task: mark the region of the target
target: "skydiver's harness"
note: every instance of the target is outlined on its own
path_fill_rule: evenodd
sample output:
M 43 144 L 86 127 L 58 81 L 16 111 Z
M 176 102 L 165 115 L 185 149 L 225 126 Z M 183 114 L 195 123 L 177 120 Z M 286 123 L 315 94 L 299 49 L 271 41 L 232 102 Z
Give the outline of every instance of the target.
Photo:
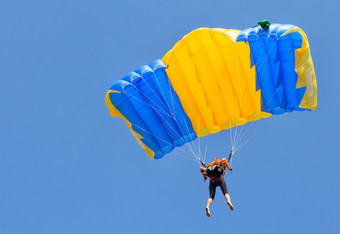
M 206 166 L 206 164 L 200 160 L 200 162 L 205 169 L 206 167 L 206 171 L 204 172 L 202 172 L 202 174 L 209 177 L 209 182 L 213 179 L 219 177 L 223 178 L 223 176 L 226 172 L 226 169 L 221 167 L 219 164 L 210 166 L 211 165 Z M 233 154 L 233 151 L 231 151 L 227 160 L 228 164 Z M 221 170 L 222 168 L 222 172 Z
M 209 180 L 209 182 L 213 179 L 217 178 L 215 177 L 210 177 Z M 221 175 L 218 177 L 223 178 L 223 176 Z
M 219 165 L 214 165 L 216 166 L 211 166 L 207 168 L 206 172 L 206 176 L 210 177 L 209 178 L 209 181 L 213 180 L 211 179 L 219 178 L 217 177 L 223 178 L 223 176 L 225 173 L 225 169 L 224 169 Z
M 209 181 L 218 177 L 224 178 L 223 177 L 223 176 L 225 173 L 225 169 L 220 166 L 218 163 L 218 165 L 214 165 L 207 167 L 202 161 L 201 164 L 207 169 L 203 172 L 202 173 L 203 175 L 209 177 Z

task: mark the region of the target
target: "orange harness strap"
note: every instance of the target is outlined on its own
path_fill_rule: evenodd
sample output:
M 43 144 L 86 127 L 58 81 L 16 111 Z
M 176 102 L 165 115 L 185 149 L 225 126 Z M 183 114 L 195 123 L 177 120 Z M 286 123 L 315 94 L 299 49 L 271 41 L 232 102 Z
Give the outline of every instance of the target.
M 209 180 L 210 181 L 215 178 L 217 177 L 210 177 Z M 221 178 L 224 176 L 220 175 Z

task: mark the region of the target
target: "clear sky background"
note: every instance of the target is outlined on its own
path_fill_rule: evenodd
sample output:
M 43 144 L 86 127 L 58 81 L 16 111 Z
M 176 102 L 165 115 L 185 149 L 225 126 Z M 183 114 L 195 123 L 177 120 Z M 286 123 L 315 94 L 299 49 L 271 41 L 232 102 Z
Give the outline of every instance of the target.
M 205 0 L 147 1 L 129 0 L 125 1 L 13 0 L 0 0 L 0 234 L 32 233 L 222 233 L 340 233 L 340 207 L 339 98 L 339 15 L 340 1 L 260 1 L 229 1 Z M 211 208 L 212 216 L 207 218 L 204 211 L 208 194 L 208 183 L 204 184 L 196 163 L 172 153 L 160 160 L 151 161 L 137 143 L 122 120 L 110 116 L 104 101 L 105 93 L 111 85 L 127 73 L 162 56 L 187 33 L 199 27 L 216 27 L 240 29 L 251 27 L 265 17 L 273 23 L 289 23 L 301 27 L 308 35 L 317 78 L 318 90 L 318 109 L 313 112 L 297 112 L 265 119 L 250 130 L 256 136 L 234 156 L 232 173 L 227 174 L 226 179 L 235 209 L 231 213 L 219 189 Z M 208 159 L 229 154 L 230 146 L 228 131 L 210 137 L 208 145 Z

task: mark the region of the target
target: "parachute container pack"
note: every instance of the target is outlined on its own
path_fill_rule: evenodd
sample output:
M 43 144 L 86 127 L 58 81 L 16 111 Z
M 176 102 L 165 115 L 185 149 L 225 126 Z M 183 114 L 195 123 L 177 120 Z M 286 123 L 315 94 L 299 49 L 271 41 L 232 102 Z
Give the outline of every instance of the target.
M 242 30 L 215 28 L 199 28 L 186 35 L 169 50 L 161 60 L 156 60 L 129 73 L 120 80 L 114 83 L 107 93 L 105 99 L 111 115 L 123 118 L 140 145 L 152 159 L 159 159 L 177 147 L 201 137 L 263 118 L 294 111 L 315 110 L 317 106 L 317 89 L 315 73 L 307 36 L 301 29 L 293 25 L 281 24 L 272 24 L 265 30 L 259 26 Z

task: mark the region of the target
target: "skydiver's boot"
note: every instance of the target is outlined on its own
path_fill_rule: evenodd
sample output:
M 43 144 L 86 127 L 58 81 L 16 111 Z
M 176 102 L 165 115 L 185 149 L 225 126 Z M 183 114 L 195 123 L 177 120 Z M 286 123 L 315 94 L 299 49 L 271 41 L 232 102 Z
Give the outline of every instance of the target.
M 230 210 L 234 210 L 234 208 L 231 202 L 229 201 L 227 201 L 228 207 L 229 205 Z
M 210 217 L 210 212 L 208 207 L 205 208 L 205 209 L 207 217 Z

